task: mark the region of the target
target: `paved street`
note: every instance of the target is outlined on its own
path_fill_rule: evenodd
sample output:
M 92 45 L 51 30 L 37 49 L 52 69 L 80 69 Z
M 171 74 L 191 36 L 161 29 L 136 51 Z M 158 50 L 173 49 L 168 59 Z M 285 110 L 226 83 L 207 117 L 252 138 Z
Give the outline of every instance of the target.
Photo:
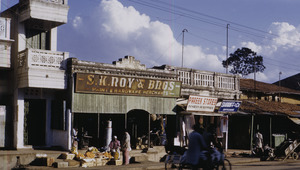
M 299 160 L 297 161 L 285 161 L 287 162 L 279 161 L 265 161 L 255 162 L 243 164 L 236 164 L 232 166 L 232 169 L 245 170 L 254 170 L 252 169 L 259 170 L 285 170 L 287 169 L 292 170 L 296 170 L 300 169 L 300 162 Z
M 240 158 L 229 158 L 232 164 L 232 169 L 235 170 L 254 170 L 252 169 L 259 170 L 278 170 L 289 169 L 293 170 L 300 169 L 300 161 L 292 161 L 294 160 L 282 161 L 278 160 L 274 161 L 261 161 L 260 162 L 258 158 L 242 158 L 238 157 Z M 88 168 L 76 167 L 63 168 L 63 169 L 68 170 L 68 169 L 77 170 L 83 169 L 96 170 L 102 169 L 109 170 L 117 169 L 136 170 L 141 170 L 139 169 L 146 170 L 152 170 L 157 169 L 155 170 L 160 170 L 164 169 L 164 163 L 160 162 L 152 162 L 146 161 L 144 162 L 127 165 L 123 165 L 119 166 L 110 165 L 95 167 Z M 56 169 L 52 167 L 35 167 L 31 166 L 33 167 L 29 167 L 27 168 L 31 170 L 50 169 Z
M 257 162 L 239 163 L 237 164 L 233 163 L 232 168 L 234 170 L 254 170 L 252 169 L 259 170 L 285 170 L 287 169 L 292 170 L 296 170 L 300 169 L 300 161 L 290 161 L 286 162 L 278 161 L 273 161 L 263 162 L 259 161 L 261 162 Z M 147 170 L 160 170 L 164 169 L 164 163 L 160 163 L 154 162 L 156 163 L 150 162 L 145 162 L 141 164 L 132 164 L 124 166 L 104 166 L 88 168 L 76 167 L 78 168 L 63 168 L 66 170 L 70 169 L 75 170 L 85 169 L 94 170 L 104 169 L 107 170 L 119 169 L 134 170 L 142 169 Z M 32 170 L 47 169 L 53 169 L 55 168 L 47 167 L 42 167 L 44 168 L 38 167 L 31 167 L 28 169 Z

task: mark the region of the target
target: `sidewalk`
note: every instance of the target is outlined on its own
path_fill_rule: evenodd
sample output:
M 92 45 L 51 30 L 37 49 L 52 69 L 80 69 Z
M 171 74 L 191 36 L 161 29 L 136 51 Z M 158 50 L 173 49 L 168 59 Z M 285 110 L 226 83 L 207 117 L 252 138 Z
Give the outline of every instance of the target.
M 137 163 L 132 163 L 134 164 L 115 166 L 117 165 L 109 165 L 93 167 L 88 168 L 76 167 L 69 167 L 63 169 L 117 169 L 129 169 L 133 170 L 138 169 L 164 169 L 165 165 L 164 162 L 157 161 L 165 154 L 162 150 L 161 153 L 153 152 L 152 154 L 151 152 L 147 153 L 141 153 L 141 150 L 131 150 L 131 156 L 136 158 Z M 26 149 L 22 150 L 0 150 L 0 169 L 9 170 L 15 166 L 17 161 L 17 156 L 21 157 L 20 158 L 20 163 L 23 165 L 29 165 L 35 158 L 36 154 L 47 154 L 47 156 L 57 158 L 61 153 L 68 152 L 66 151 L 40 150 Z M 226 158 L 230 161 L 232 165 L 253 162 L 259 162 L 260 158 L 244 157 L 239 154 L 248 154 L 251 152 L 248 150 L 235 150 L 229 149 L 226 153 Z M 48 169 L 57 169 L 57 168 L 42 166 L 26 166 L 25 169 L 33 170 Z
M 134 170 L 161 170 L 165 169 L 165 165 L 164 162 L 157 162 L 143 161 L 143 162 L 126 165 L 114 166 L 116 165 L 109 165 L 101 166 L 86 168 L 78 167 L 74 168 L 64 168 L 65 170 L 70 169 L 74 170 L 85 169 L 93 170 L 96 169 L 111 170 L 118 169 Z M 233 157 L 228 159 L 230 161 L 232 165 L 243 164 L 253 162 L 258 162 L 259 160 L 259 158 L 239 158 Z M 49 169 L 53 169 L 55 168 L 49 167 L 43 167 L 43 168 L 35 166 L 37 167 L 35 167 L 32 166 L 27 168 L 29 170 L 38 170 L 45 169 L 45 170 Z

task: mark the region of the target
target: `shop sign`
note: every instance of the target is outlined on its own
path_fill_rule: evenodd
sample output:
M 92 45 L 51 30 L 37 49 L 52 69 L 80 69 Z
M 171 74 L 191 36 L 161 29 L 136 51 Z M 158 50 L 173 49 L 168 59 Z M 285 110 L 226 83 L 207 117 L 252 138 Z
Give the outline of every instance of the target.
M 187 111 L 198 111 L 213 112 L 215 108 L 216 103 L 217 105 L 218 98 L 206 97 L 190 95 L 189 98 L 187 106 Z
M 132 77 L 118 76 L 108 75 L 94 74 L 76 73 L 76 85 L 75 92 L 84 93 L 93 93 L 112 94 L 116 94 L 146 96 L 172 97 L 176 97 L 176 98 L 180 96 L 181 86 L 181 81 L 163 80 L 158 80 Z
M 237 112 L 242 102 L 240 101 L 230 101 L 224 100 L 226 101 L 223 101 L 219 109 L 219 112 Z

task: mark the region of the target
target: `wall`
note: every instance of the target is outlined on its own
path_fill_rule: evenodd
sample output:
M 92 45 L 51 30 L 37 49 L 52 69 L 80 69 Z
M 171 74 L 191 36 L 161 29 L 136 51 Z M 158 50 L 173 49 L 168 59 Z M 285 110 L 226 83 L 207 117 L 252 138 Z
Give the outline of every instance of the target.
M 147 97 L 139 96 L 130 96 L 112 95 L 90 94 L 74 93 L 72 108 L 72 112 L 83 113 L 126 113 L 133 109 L 141 109 L 146 111 L 150 113 L 161 114 L 176 114 L 172 111 L 176 104 L 176 99 L 174 98 Z

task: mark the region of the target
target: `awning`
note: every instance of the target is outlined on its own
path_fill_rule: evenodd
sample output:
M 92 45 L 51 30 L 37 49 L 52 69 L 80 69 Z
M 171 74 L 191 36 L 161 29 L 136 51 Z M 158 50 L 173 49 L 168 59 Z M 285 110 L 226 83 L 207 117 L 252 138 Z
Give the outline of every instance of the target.
M 300 119 L 299 118 L 295 118 L 289 117 L 290 121 L 291 120 L 296 124 L 300 125 Z
M 186 111 L 182 111 L 182 112 L 179 113 L 182 114 L 188 114 L 186 115 L 190 114 L 194 115 L 209 116 L 224 116 L 224 114 L 222 113 L 217 113 L 211 112 L 213 113 L 203 112 L 194 112 L 188 111 L 190 112 Z

